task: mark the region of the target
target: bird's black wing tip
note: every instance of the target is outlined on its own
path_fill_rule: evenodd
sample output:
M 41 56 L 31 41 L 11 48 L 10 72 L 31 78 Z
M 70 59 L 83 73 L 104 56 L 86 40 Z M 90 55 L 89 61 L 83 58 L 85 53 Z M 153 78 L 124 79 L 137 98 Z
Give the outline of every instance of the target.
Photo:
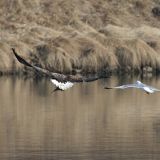
M 13 53 L 16 57 L 17 59 L 18 54 L 16 53 L 15 48 L 11 48 L 11 49 Z
M 19 62 L 20 57 L 21 58 L 16 52 L 14 48 L 12 48 L 10 49 L 14 52 L 13 53 Z
M 32 67 L 32 65 L 30 64 L 20 56 L 17 54 L 14 48 L 11 48 L 13 52 L 13 53 L 19 62 L 30 67 Z

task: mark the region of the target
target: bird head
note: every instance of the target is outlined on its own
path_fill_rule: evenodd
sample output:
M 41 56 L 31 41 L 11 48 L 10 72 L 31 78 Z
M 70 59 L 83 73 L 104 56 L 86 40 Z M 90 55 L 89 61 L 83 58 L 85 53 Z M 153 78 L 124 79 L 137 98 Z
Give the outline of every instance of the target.
M 143 84 L 139 81 L 136 81 L 136 84 Z

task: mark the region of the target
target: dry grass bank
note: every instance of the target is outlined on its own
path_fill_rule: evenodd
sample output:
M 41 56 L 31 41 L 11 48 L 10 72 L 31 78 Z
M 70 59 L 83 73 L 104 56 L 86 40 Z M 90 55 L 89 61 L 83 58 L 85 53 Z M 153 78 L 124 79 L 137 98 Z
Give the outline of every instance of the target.
M 87 73 L 90 72 L 98 72 L 118 69 L 122 69 L 126 71 L 137 70 L 148 67 L 160 70 L 160 17 L 153 14 L 152 9 L 160 5 L 157 0 L 144 0 L 132 1 L 118 0 L 114 1 L 110 0 L 72 0 L 68 1 L 62 0 L 45 0 L 47 1 L 39 0 L 10 0 L 0 0 L 0 71 L 5 73 L 9 72 L 18 71 L 25 68 L 15 61 L 10 49 L 12 47 L 16 48 L 17 52 L 33 63 L 53 71 L 66 73 L 79 72 Z

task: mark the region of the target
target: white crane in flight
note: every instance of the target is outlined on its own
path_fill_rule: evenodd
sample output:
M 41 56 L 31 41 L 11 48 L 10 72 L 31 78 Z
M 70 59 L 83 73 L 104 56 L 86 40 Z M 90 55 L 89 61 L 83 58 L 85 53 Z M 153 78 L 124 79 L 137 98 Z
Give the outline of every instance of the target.
M 160 91 L 160 90 L 148 85 L 141 83 L 143 82 L 137 81 L 135 82 L 137 83 L 123 85 L 114 87 L 105 87 L 105 89 L 120 89 L 135 88 L 140 89 L 144 91 L 148 94 L 155 93 L 153 92 L 159 91 Z

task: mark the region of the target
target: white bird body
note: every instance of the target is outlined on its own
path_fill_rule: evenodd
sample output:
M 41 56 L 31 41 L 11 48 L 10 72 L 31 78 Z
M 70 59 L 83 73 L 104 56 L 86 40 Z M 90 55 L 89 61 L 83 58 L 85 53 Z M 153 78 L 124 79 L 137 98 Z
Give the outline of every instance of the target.
M 120 89 L 135 88 L 140 89 L 144 91 L 149 94 L 152 93 L 154 93 L 156 91 L 160 91 L 160 90 L 155 88 L 151 86 L 149 86 L 145 84 L 141 83 L 143 82 L 137 81 L 135 82 L 137 83 L 124 85 L 113 87 L 105 87 L 105 89 Z
M 68 81 L 66 82 L 60 82 L 54 79 L 51 79 L 51 81 L 55 86 L 61 90 L 63 90 L 63 91 L 68 89 L 72 87 L 74 84 L 74 83 Z

